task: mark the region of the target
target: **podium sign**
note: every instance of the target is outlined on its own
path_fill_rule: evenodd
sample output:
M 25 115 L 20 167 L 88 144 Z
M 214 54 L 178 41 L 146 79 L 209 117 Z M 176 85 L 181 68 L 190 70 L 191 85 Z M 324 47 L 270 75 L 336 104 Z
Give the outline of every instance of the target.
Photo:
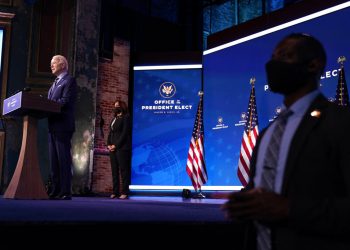
M 61 106 L 57 103 L 51 100 L 49 100 L 45 97 L 32 93 L 22 91 L 4 100 L 3 105 L 3 115 L 20 116 L 30 115 L 30 116 L 38 118 L 44 118 L 48 116 L 52 113 L 59 113 Z
M 48 199 L 48 197 L 41 176 L 38 158 L 37 141 L 37 120 L 43 118 L 47 117 L 51 114 L 60 112 L 61 105 L 44 97 L 28 92 L 24 92 L 22 91 L 4 100 L 3 107 L 3 115 L 19 116 L 23 118 L 23 133 L 21 149 L 19 157 L 15 171 L 10 183 L 4 195 L 4 198 L 15 199 Z
M 3 115 L 5 115 L 14 111 L 20 108 L 21 107 L 22 93 L 23 92 L 20 92 L 4 100 L 3 107 Z

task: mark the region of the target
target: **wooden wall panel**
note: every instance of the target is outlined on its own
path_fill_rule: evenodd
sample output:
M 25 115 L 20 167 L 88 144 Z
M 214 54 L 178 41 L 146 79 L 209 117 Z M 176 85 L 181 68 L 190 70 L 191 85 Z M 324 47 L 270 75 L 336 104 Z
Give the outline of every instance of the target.
M 47 91 L 51 84 L 54 77 L 51 72 L 50 67 L 50 62 L 53 55 L 60 54 L 67 58 L 69 65 L 73 64 L 74 35 L 76 0 L 39 0 L 34 5 L 32 14 L 29 47 L 29 52 L 27 74 L 26 83 L 31 87 L 39 92 L 43 92 Z M 71 66 L 70 73 L 73 73 Z

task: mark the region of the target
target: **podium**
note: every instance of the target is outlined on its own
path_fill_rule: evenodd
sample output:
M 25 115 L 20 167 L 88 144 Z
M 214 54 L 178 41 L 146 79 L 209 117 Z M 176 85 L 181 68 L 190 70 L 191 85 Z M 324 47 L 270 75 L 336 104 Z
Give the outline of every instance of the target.
M 23 132 L 22 143 L 19 157 L 15 171 L 8 187 L 4 194 L 4 198 L 13 199 L 48 199 L 48 197 L 41 176 L 38 158 L 37 137 L 37 120 L 48 117 L 50 114 L 59 113 L 61 109 L 61 105 L 59 103 L 49 100 L 45 97 L 29 92 L 22 91 L 4 100 L 3 107 L 3 115 L 8 116 L 6 115 L 23 117 Z

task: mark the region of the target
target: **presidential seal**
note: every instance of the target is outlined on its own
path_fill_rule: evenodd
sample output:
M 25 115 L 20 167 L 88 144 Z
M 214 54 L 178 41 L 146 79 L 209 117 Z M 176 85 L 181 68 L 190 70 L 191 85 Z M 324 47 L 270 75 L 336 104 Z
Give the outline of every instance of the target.
M 223 124 L 223 119 L 220 115 L 217 120 L 218 124 Z
M 171 82 L 163 82 L 160 86 L 159 91 L 160 95 L 165 98 L 170 98 L 174 96 L 176 92 L 176 88 L 174 84 Z

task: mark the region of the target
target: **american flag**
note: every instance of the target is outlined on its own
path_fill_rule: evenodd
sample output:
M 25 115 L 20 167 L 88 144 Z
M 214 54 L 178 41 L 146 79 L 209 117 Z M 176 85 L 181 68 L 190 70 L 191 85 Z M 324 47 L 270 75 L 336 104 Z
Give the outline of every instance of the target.
M 248 106 L 248 110 L 245 118 L 246 120 L 245 124 L 245 128 L 241 144 L 240 156 L 239 158 L 237 174 L 243 186 L 246 186 L 249 180 L 250 170 L 250 161 L 252 154 L 253 149 L 256 143 L 256 140 L 258 136 L 258 119 L 256 103 L 255 90 L 254 84 L 255 82 L 255 78 L 251 78 L 250 81 L 251 85 L 251 89 Z
M 204 143 L 203 120 L 203 93 L 201 90 L 199 93 L 200 99 L 197 110 L 196 117 L 193 130 L 188 153 L 187 163 L 186 170 L 192 182 L 193 187 L 196 191 L 202 187 L 207 181 L 207 174 L 204 157 Z
M 345 76 L 345 72 L 343 63 L 346 60 L 344 56 L 342 56 L 338 58 L 338 63 L 342 64 L 341 65 L 340 71 L 339 74 L 337 87 L 336 92 L 336 96 L 335 103 L 341 106 L 349 106 L 349 98 L 347 86 Z

